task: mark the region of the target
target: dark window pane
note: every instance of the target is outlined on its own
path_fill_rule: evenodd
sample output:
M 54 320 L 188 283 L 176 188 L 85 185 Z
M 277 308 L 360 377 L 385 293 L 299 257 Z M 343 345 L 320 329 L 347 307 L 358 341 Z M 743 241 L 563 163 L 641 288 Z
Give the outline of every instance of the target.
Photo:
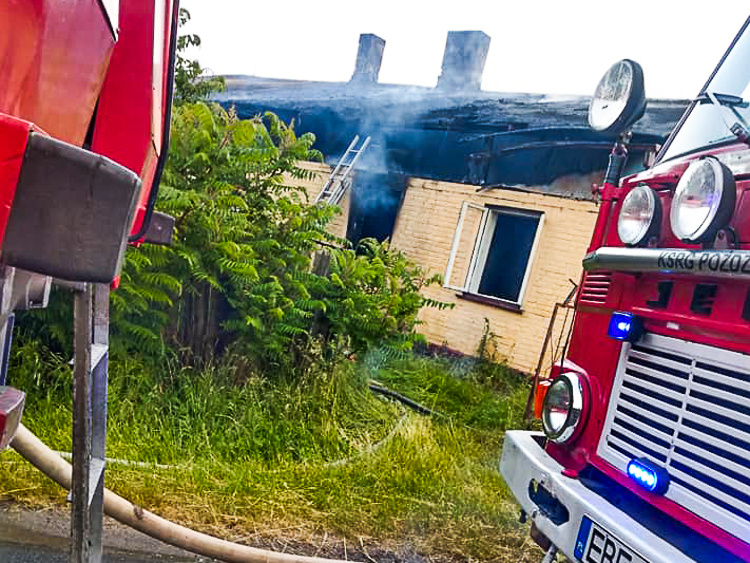
M 480 294 L 497 297 L 517 303 L 540 217 L 515 214 L 507 214 L 497 211 L 497 222 L 478 290 Z

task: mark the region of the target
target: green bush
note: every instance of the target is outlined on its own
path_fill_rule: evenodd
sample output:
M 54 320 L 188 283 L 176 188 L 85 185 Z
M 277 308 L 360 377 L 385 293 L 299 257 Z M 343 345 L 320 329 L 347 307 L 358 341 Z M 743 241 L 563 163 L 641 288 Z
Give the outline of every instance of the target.
M 230 347 L 261 372 L 302 375 L 321 358 L 331 362 L 364 350 L 374 342 L 388 341 L 408 346 L 413 339 L 418 311 L 426 302 L 419 292 L 423 286 L 438 281 L 437 277 L 428 278 L 402 254 L 372 240 L 364 241 L 356 253 L 324 230 L 336 210 L 330 206 L 311 205 L 304 190 L 287 180 L 309 179 L 311 172 L 297 165 L 300 160 L 321 158 L 313 148 L 313 135 L 296 136 L 292 128 L 270 113 L 243 121 L 232 112 L 200 102 L 175 107 L 170 158 L 160 196 L 160 209 L 176 218 L 173 246 L 130 249 L 120 291 L 113 293 L 113 326 L 126 347 L 159 353 L 165 341 L 190 359 L 208 360 Z M 330 251 L 330 271 L 313 272 L 312 259 L 322 240 L 341 245 Z
M 135 355 L 160 360 L 174 356 L 187 365 L 205 365 L 233 351 L 238 365 L 265 376 L 302 378 L 321 362 L 330 372 L 337 363 L 380 343 L 408 350 L 418 337 L 414 331 L 421 306 L 445 306 L 420 296 L 422 287 L 440 281 L 437 276 L 428 277 L 401 253 L 373 240 L 364 240 L 355 251 L 325 230 L 338 208 L 311 204 L 299 181 L 312 179 L 314 173 L 298 164 L 302 161 L 322 161 L 322 155 L 313 148 L 315 137 L 311 133 L 296 135 L 293 122 L 286 124 L 271 112 L 241 120 L 234 111 L 203 100 L 211 91 L 222 86 L 221 81 L 203 78 L 201 66 L 179 55 L 176 70 L 176 87 L 168 158 L 162 179 L 157 208 L 175 218 L 172 246 L 144 245 L 128 248 L 119 288 L 111 294 L 112 343 L 115 356 Z M 22 317 L 20 324 L 65 356 L 71 353 L 72 318 L 69 295 L 57 295 L 50 310 Z M 181 36 L 178 51 L 199 43 L 197 36 Z M 190 17 L 184 10 L 181 14 L 183 23 Z M 323 262 L 313 266 L 313 257 Z
M 347 335 L 347 344 L 354 353 L 361 353 L 376 345 L 384 345 L 409 350 L 413 343 L 423 339 L 414 333 L 414 329 L 419 323 L 417 316 L 421 308 L 426 305 L 444 308 L 449 304 L 425 299 L 420 292 L 421 288 L 442 281 L 439 275 L 427 277 L 424 272 L 401 252 L 390 248 L 388 243 L 379 243 L 373 239 L 363 239 L 356 250 L 342 249 L 331 252 L 329 282 L 323 291 L 326 316 L 335 335 Z

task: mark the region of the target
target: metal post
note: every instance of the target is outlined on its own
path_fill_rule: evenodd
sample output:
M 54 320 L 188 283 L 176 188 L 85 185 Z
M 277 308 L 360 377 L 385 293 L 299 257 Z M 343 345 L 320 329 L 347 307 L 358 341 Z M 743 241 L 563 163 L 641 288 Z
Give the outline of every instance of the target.
M 100 563 L 102 558 L 103 501 L 107 407 L 109 321 L 109 286 L 100 284 L 86 284 L 82 291 L 76 292 L 74 300 L 75 326 L 74 390 L 73 397 L 73 461 L 71 537 L 71 563 Z
M 544 559 L 543 557 L 542 563 L 552 563 L 556 560 L 556 556 L 558 552 L 558 547 L 552 544 L 545 554 Z

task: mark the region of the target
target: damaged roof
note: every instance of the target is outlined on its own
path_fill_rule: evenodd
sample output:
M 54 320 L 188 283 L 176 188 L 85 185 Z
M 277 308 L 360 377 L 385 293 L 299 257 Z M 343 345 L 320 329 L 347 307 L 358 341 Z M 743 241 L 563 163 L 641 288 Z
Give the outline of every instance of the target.
M 239 109 L 257 106 L 270 108 L 275 107 L 302 114 L 328 108 L 348 119 L 365 122 L 371 120 L 392 126 L 420 122 L 425 128 L 448 129 L 459 129 L 475 133 L 498 132 L 514 124 L 516 128 L 567 127 L 588 129 L 587 114 L 590 97 L 586 96 L 485 92 L 450 92 L 426 87 L 348 82 L 327 82 L 275 79 L 238 75 L 225 76 L 227 90 L 215 95 L 216 102 L 235 104 Z M 635 127 L 635 133 L 666 137 L 688 104 L 688 100 L 649 100 L 647 112 Z
M 239 117 L 247 118 L 270 110 L 286 121 L 294 119 L 297 133 L 313 132 L 316 136 L 316 148 L 324 154 L 329 163 L 337 162 L 355 135 L 372 137 L 371 143 L 357 164 L 365 169 L 488 187 L 513 187 L 577 198 L 592 198 L 589 187 L 567 182 L 562 187 L 552 183 L 559 177 L 603 171 L 615 136 L 598 133 L 589 128 L 587 120 L 589 96 L 575 96 L 486 92 L 479 90 L 483 60 L 489 46 L 489 38 L 480 32 L 449 32 L 442 71 L 437 88 L 381 84 L 376 81 L 385 42 L 369 34 L 361 35 L 357 66 L 350 83 L 274 79 L 235 75 L 225 76 L 227 90 L 215 95 L 215 100 L 226 106 L 235 106 Z M 688 105 L 688 100 L 650 100 L 646 114 L 635 126 L 631 149 L 632 170 L 641 168 L 644 154 L 663 142 Z

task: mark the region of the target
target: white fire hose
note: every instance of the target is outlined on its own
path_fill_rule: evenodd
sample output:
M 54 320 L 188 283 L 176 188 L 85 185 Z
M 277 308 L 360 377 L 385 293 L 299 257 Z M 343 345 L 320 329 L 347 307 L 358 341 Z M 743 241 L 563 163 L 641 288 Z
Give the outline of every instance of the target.
M 197 554 L 231 563 L 352 563 L 343 561 L 281 553 L 245 546 L 216 538 L 181 526 L 158 516 L 105 489 L 104 494 L 104 512 L 121 523 L 163 542 Z M 44 474 L 66 490 L 70 490 L 72 481 L 72 467 L 27 429 L 21 424 L 11 445 L 18 453 Z

